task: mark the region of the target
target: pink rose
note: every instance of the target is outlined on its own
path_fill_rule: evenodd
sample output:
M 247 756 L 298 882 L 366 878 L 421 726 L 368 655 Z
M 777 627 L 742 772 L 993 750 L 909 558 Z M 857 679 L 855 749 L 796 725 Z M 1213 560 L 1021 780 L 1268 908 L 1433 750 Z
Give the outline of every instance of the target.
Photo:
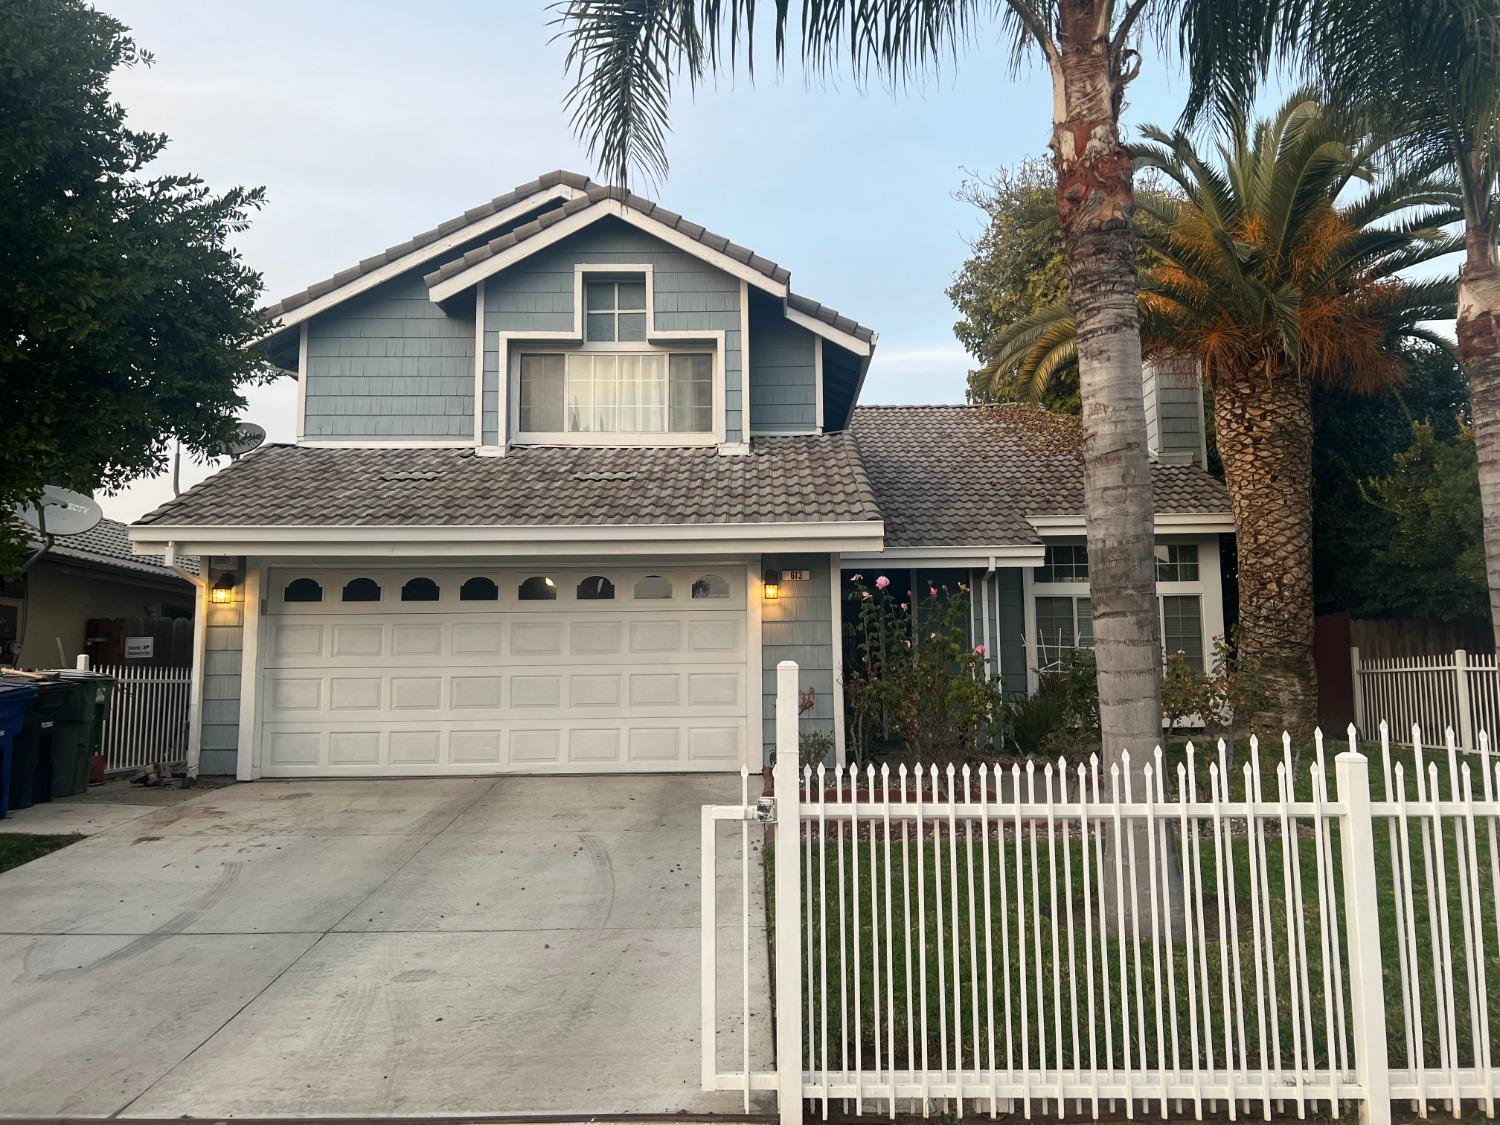
M 935 598 L 939 595 L 936 587 L 929 587 L 929 593 L 931 597 Z
M 889 578 L 883 575 L 876 578 L 875 584 L 876 588 L 882 590 L 886 589 L 890 584 Z
M 870 600 L 872 596 L 869 591 L 861 591 L 862 600 L 866 601 Z
M 973 650 L 976 655 L 982 656 L 986 655 L 986 646 L 983 644 L 978 644 Z

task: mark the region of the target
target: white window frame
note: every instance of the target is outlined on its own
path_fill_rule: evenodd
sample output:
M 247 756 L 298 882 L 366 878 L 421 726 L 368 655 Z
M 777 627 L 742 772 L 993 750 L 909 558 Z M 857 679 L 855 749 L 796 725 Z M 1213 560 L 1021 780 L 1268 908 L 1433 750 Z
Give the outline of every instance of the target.
M 650 293 L 644 298 L 642 308 L 621 309 L 619 305 L 619 287 L 622 283 L 631 285 L 640 284 L 644 287 L 644 276 L 638 283 L 636 273 L 615 275 L 599 273 L 584 278 L 585 307 L 584 312 L 584 330 L 587 343 L 641 344 L 645 341 L 620 341 L 619 336 L 619 318 L 621 314 L 640 314 L 648 323 L 652 313 Z M 614 341 L 593 341 L 588 338 L 588 316 L 608 313 L 612 318 Z M 613 287 L 614 306 L 607 310 L 590 310 L 587 306 L 587 290 L 590 285 L 608 284 Z
M 654 268 L 651 263 L 575 263 L 573 285 L 573 326 L 568 331 L 496 332 L 498 366 L 504 383 L 499 400 L 501 416 L 498 420 L 499 447 L 480 447 L 481 454 L 502 455 L 509 445 L 555 445 L 615 447 L 710 446 L 725 443 L 727 430 L 726 402 L 725 337 L 724 330 L 661 330 L 656 327 Z M 710 352 L 713 358 L 712 422 L 709 432 L 680 434 L 527 433 L 519 430 L 519 355 L 568 350 L 626 352 Z M 584 284 L 592 276 L 616 276 L 644 275 L 647 307 L 647 339 L 645 343 L 589 342 L 585 340 Z M 476 402 L 476 419 L 482 418 L 482 394 Z
M 1186 536 L 1157 536 L 1154 545 L 1194 545 L 1198 551 L 1198 581 L 1160 581 L 1156 583 L 1156 601 L 1159 635 L 1162 639 L 1164 659 L 1166 655 L 1163 599 L 1170 596 L 1191 596 L 1199 598 L 1200 628 L 1205 670 L 1210 670 L 1213 662 L 1213 641 L 1224 633 L 1219 553 L 1217 539 Z M 1026 626 L 1036 633 L 1037 597 L 1092 597 L 1088 581 L 1044 582 L 1035 579 L 1036 567 L 1026 569 Z M 1028 672 L 1033 674 L 1039 669 L 1042 644 L 1040 635 L 1027 636 Z M 1082 537 L 1067 537 L 1049 541 L 1047 546 L 1075 546 L 1084 544 Z
M 720 441 L 722 392 L 723 388 L 721 354 L 704 347 L 662 347 L 643 344 L 586 343 L 575 347 L 539 346 L 517 346 L 513 351 L 508 381 L 510 389 L 510 413 L 517 423 L 511 439 L 515 444 L 530 445 L 652 446 L 681 445 L 714 445 Z M 520 376 L 523 357 L 550 354 L 661 355 L 666 357 L 670 373 L 670 357 L 674 355 L 708 355 L 711 361 L 712 403 L 709 430 L 686 432 L 659 431 L 645 432 L 580 431 L 520 431 Z M 567 370 L 564 365 L 564 408 L 566 412 L 566 388 Z

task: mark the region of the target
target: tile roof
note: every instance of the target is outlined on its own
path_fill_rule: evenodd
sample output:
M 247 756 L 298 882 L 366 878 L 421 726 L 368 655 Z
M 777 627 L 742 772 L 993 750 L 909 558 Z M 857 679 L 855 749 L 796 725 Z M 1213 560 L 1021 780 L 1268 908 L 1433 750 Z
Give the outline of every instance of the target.
M 850 427 L 884 519 L 887 547 L 1034 545 L 1042 541 L 1027 520 L 1033 516 L 1083 513 L 1083 436 L 1080 420 L 1023 404 L 990 405 L 874 406 L 856 407 Z M 1228 513 L 1228 501 L 1222 483 L 1196 465 L 1154 465 L 1154 495 L 1158 514 Z
M 133 554 L 127 532 L 127 524 L 103 518 L 91 531 L 56 538 L 46 557 L 83 562 L 98 566 L 105 566 L 185 582 L 180 574 L 166 566 L 162 556 Z M 198 559 L 190 556 L 181 556 L 178 561 L 188 570 L 198 573 Z M 34 549 L 42 544 L 39 536 L 30 540 Z
M 614 200 L 760 273 L 775 282 L 784 285 L 791 279 L 786 269 L 719 235 L 624 188 L 590 183 L 581 195 L 495 238 L 425 275 L 424 279 L 430 288 L 541 233 L 560 222 L 605 200 Z
M 876 335 L 873 330 L 860 324 L 830 308 L 814 300 L 789 291 L 786 298 L 788 306 L 864 341 L 873 343 Z
M 593 186 L 588 178 L 578 173 L 561 170 L 555 170 L 519 186 L 433 228 L 395 245 L 353 266 L 263 309 L 263 315 L 272 320 L 369 273 L 544 190 L 562 185 L 581 190 Z
M 501 457 L 479 457 L 471 449 L 263 446 L 143 518 L 149 525 L 352 526 L 491 526 L 685 524 L 874 521 L 880 518 L 852 439 L 845 434 L 757 437 L 746 456 L 724 456 L 714 446 L 642 448 L 528 447 Z

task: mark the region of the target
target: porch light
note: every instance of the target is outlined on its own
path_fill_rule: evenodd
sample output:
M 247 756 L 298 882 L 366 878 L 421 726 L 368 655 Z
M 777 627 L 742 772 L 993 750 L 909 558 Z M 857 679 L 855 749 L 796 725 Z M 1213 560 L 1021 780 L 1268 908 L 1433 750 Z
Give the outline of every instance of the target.
M 779 590 L 781 578 L 780 570 L 775 569 L 768 569 L 764 572 L 763 581 L 763 591 L 765 600 L 777 600 L 779 596 Z
M 211 601 L 216 604 L 227 604 L 231 602 L 233 597 L 233 591 L 237 581 L 236 576 L 231 573 L 225 573 L 220 576 L 214 584 L 210 591 Z

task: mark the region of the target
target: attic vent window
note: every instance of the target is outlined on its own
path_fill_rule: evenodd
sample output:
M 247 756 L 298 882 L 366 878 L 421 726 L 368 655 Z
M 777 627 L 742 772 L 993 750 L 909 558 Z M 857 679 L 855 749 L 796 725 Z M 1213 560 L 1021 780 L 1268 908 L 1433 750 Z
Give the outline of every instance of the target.
M 380 480 L 389 482 L 410 481 L 427 481 L 439 479 L 445 474 L 441 471 L 401 471 L 382 474 Z
M 637 474 L 633 471 L 620 471 L 605 471 L 583 472 L 575 474 L 574 480 L 588 482 L 619 481 L 633 480 Z

